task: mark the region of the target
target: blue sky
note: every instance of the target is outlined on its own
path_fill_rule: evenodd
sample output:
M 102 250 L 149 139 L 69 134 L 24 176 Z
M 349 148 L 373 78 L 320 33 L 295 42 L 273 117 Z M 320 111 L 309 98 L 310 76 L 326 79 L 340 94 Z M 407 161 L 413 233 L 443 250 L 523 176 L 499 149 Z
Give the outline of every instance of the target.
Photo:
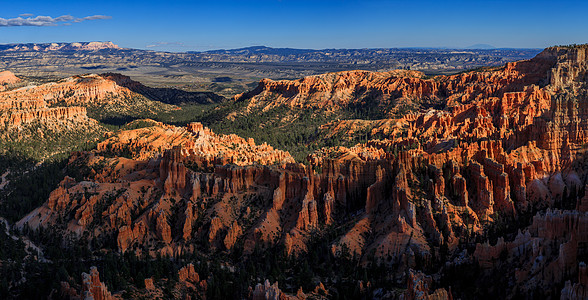
M 475 44 L 490 44 L 497 47 L 524 47 L 541 48 L 555 44 L 588 43 L 588 24 L 586 20 L 588 1 L 514 1 L 408 1 L 282 0 L 146 1 L 37 1 L 17 0 L 0 2 L 0 43 L 99 41 L 111 41 L 123 47 L 172 51 L 224 49 L 261 45 L 276 47 L 311 48 L 444 47 L 465 47 Z M 40 20 L 51 26 L 27 26 Z M 52 18 L 34 19 L 38 16 L 47 16 Z

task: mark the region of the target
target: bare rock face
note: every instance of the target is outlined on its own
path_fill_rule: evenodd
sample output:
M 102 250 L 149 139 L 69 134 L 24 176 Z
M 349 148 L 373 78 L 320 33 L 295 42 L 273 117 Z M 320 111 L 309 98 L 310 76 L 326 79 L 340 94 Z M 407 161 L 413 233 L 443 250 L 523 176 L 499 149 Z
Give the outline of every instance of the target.
M 92 267 L 89 274 L 85 273 L 82 274 L 83 285 L 82 288 L 82 294 L 84 299 L 103 300 L 112 300 L 117 299 L 111 295 L 104 283 L 100 282 L 99 273 L 96 267 Z
M 580 212 L 588 212 L 588 192 L 586 192 L 584 196 L 578 200 L 578 201 L 576 209 Z M 588 187 L 584 190 L 588 191 Z
M 170 150 L 164 157 L 165 164 L 171 161 L 180 162 L 180 157 L 202 168 L 213 168 L 215 164 L 232 164 L 242 166 L 250 165 L 256 163 L 264 165 L 294 163 L 293 159 L 288 152 L 278 150 L 266 144 L 256 145 L 252 139 L 247 140 L 235 135 L 218 135 L 198 123 L 192 123 L 183 128 L 155 123 L 154 126 L 121 132 L 98 145 L 98 152 L 115 152 L 130 151 L 134 159 L 144 160 L 155 156 L 166 150 Z M 171 166 L 164 165 L 162 171 L 168 170 Z
M 323 200 L 324 206 L 324 210 L 323 214 L 325 218 L 325 224 L 328 225 L 332 224 L 333 222 L 335 211 L 335 207 L 336 205 L 334 197 L 329 193 L 325 193 Z
M 115 98 L 129 98 L 135 95 L 129 89 L 120 86 L 114 81 L 107 78 L 109 77 L 93 74 L 88 75 L 74 76 L 57 82 L 17 89 L 3 93 L 0 97 L 1 101 L 7 101 L 10 99 L 17 99 L 20 101 L 44 101 L 50 105 L 60 102 L 64 102 L 67 104 L 74 104 L 95 103 L 111 101 L 122 101 Z
M 185 211 L 184 216 L 184 223 L 182 227 L 182 234 L 183 232 L 182 238 L 187 241 L 189 241 L 192 236 L 192 231 L 193 223 L 195 218 L 194 211 L 192 203 L 189 203 Z
M 328 107 L 332 110 L 337 110 L 352 104 L 360 102 L 368 95 L 374 97 L 377 105 L 391 114 L 395 113 L 400 105 L 411 105 L 413 99 L 419 99 L 436 103 L 444 99 L 450 106 L 457 102 L 469 102 L 485 98 L 496 96 L 534 84 L 538 85 L 544 78 L 557 58 L 556 54 L 548 52 L 531 60 L 507 64 L 503 71 L 497 72 L 471 72 L 450 76 L 440 76 L 434 79 L 423 79 L 424 74 L 416 71 L 395 70 L 387 72 L 347 71 L 306 77 L 295 81 L 282 80 L 276 81 L 265 79 L 260 82 L 257 88 L 252 91 L 236 96 L 236 100 L 250 99 L 249 109 L 256 107 L 265 110 L 278 106 L 285 105 L 290 107 L 313 108 L 321 108 Z
M 227 234 L 224 240 L 224 244 L 226 248 L 226 249 L 230 250 L 236 242 L 238 238 L 242 235 L 242 229 L 236 221 L 235 220 L 229 229 Z
M 316 202 L 313 198 L 311 194 L 307 194 L 304 199 L 302 203 L 302 207 L 299 212 L 296 227 L 301 230 L 307 231 L 317 226 L 318 221 L 318 217 L 316 207 Z
M 10 71 L 0 72 L 0 139 L 17 143 L 33 140 L 40 142 L 52 139 L 54 143 L 65 139 L 62 143 L 68 143 L 67 137 L 86 136 L 90 138 L 99 136 L 106 131 L 97 121 L 88 117 L 86 108 L 81 106 L 80 103 L 72 102 L 67 105 L 57 105 L 64 93 L 68 93 L 77 88 L 83 83 L 71 83 L 66 87 L 62 87 L 59 95 L 48 94 L 49 90 L 58 89 L 58 84 L 51 83 L 39 86 L 34 86 L 29 83 L 18 78 Z
M 153 281 L 153 278 L 147 278 L 144 280 L 145 288 L 148 290 L 154 290 L 155 288 Z
M 179 107 L 151 100 L 121 84 L 126 82 L 130 86 L 134 85 L 143 86 L 119 74 L 89 74 L 71 77 L 56 81 L 38 85 L 32 82 L 23 82 L 11 73 L 7 71 L 0 74 L 0 125 L 14 135 L 10 130 L 20 132 L 25 126 L 30 126 L 50 132 L 77 131 L 83 132 L 100 128 L 95 120 L 88 118 L 86 108 L 99 108 L 100 114 L 104 114 L 108 112 L 125 115 L 136 115 L 143 111 L 170 111 Z M 81 47 L 101 47 L 101 45 L 91 43 Z M 122 81 L 121 77 L 127 79 Z
M 70 286 L 68 282 L 66 282 L 62 281 L 61 283 L 60 281 L 60 296 L 65 299 L 70 299 L 74 300 L 77 299 L 81 299 L 79 294 L 77 290 L 74 288 Z
M 160 177 L 164 184 L 164 191 L 169 195 L 175 192 L 182 192 L 186 186 L 186 168 L 182 162 L 182 158 L 181 153 L 182 149 L 179 145 L 170 150 L 165 152 L 162 159 L 160 163 Z
M 432 282 L 431 277 L 424 274 L 420 272 L 410 269 L 408 276 L 407 289 L 404 295 L 404 299 L 409 300 L 423 299 L 432 300 L 442 300 L 453 299 L 450 293 L 449 293 L 444 289 L 437 289 L 431 293 L 430 289 Z
M 584 262 L 580 262 L 578 269 L 578 282 L 573 284 L 569 281 L 566 281 L 565 287 L 563 289 L 561 293 L 561 300 L 569 300 L 584 299 L 588 298 L 588 270 Z
M 473 255 L 483 269 L 490 270 L 497 266 L 504 259 L 518 266 L 515 276 L 518 289 L 529 293 L 540 287 L 548 291 L 553 288 L 555 284 L 559 283 L 563 284 L 566 278 L 574 274 L 578 274 L 579 283 L 574 285 L 569 281 L 565 290 L 567 294 L 581 292 L 585 274 L 582 264 L 578 267 L 578 256 L 582 253 L 581 246 L 587 241 L 588 225 L 588 215 L 574 211 L 549 210 L 545 213 L 533 216 L 533 223 L 523 231 L 520 231 L 512 242 L 506 242 L 500 237 L 495 245 L 483 244 L 477 244 L 476 249 Z M 533 274 L 534 270 L 543 270 L 538 274 Z M 564 294 L 562 290 L 562 298 Z
M 63 120 L 70 120 L 89 121 L 86 114 L 86 109 L 82 107 L 62 107 L 58 108 L 48 108 L 27 112 L 17 112 L 10 115 L 10 117 L 4 117 L 0 119 L 0 122 L 5 126 L 18 126 L 24 123 L 31 123 L 35 121 L 45 122 L 49 122 Z
M 42 96 L 36 96 L 30 99 L 20 97 L 20 95 L 12 95 L 21 89 L 2 92 L 2 88 L 0 88 L 0 130 L 0 138 L 12 140 L 22 140 L 28 138 L 33 138 L 30 136 L 37 133 L 37 138 L 44 138 L 44 131 L 62 134 L 70 132 L 76 133 L 83 132 L 99 132 L 103 130 L 96 121 L 87 116 L 86 108 L 77 106 L 59 107 L 49 107 L 49 104 L 44 100 Z M 25 129 L 29 129 L 30 133 Z
M 252 299 L 255 300 L 278 300 L 282 299 L 282 292 L 279 288 L 277 282 L 271 285 L 267 279 L 263 285 L 261 283 L 257 284 L 253 292 Z
M 0 72 L 0 91 L 3 91 L 8 86 L 14 85 L 15 84 L 21 81 L 18 77 L 15 76 L 12 72 L 8 71 L 4 71 Z
M 169 225 L 164 211 L 160 211 L 157 217 L 156 222 L 156 231 L 157 235 L 160 239 L 166 243 L 170 243 L 172 239 L 171 236 L 171 229 Z
M 192 283 L 197 284 L 200 282 L 200 278 L 198 273 L 195 272 L 193 264 L 189 264 L 179 269 L 178 274 L 180 282 L 188 282 Z

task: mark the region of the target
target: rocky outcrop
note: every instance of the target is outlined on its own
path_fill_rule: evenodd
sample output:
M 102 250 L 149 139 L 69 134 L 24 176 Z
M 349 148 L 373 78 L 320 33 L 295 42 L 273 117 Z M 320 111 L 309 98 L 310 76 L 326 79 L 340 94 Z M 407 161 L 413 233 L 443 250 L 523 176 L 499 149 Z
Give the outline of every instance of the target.
M 159 176 L 164 183 L 164 190 L 166 194 L 171 195 L 177 192 L 182 193 L 186 186 L 187 169 L 182 161 L 182 157 L 181 153 L 182 149 L 181 146 L 175 146 L 175 147 L 165 152 L 162 159 L 160 163 L 160 172 Z
M 3 71 L 1 72 L 0 73 L 0 92 L 13 85 L 21 81 L 21 79 L 15 76 L 12 72 L 8 71 Z
M 198 123 L 191 123 L 183 128 L 155 123 L 154 126 L 132 130 L 123 131 L 100 143 L 96 149 L 100 152 L 116 154 L 129 151 L 133 158 L 142 160 L 151 158 L 168 149 L 176 149 L 169 152 L 164 158 L 165 162 L 181 157 L 192 164 L 197 168 L 206 169 L 214 168 L 217 164 L 221 165 L 230 164 L 243 166 L 255 164 L 266 165 L 291 163 L 295 161 L 288 152 L 275 149 L 265 143 L 258 145 L 251 139 L 244 139 L 235 135 L 218 135 Z M 166 165 L 162 172 L 171 167 Z M 172 178 L 170 182 L 176 181 Z
M 200 283 L 200 278 L 198 273 L 195 272 L 194 266 L 193 264 L 189 264 L 179 269 L 178 274 L 180 282 L 190 282 L 196 284 Z
M 172 239 L 171 234 L 171 229 L 169 225 L 164 211 L 160 211 L 156 219 L 156 231 L 157 237 L 161 240 L 166 243 L 170 243 Z
M 137 95 L 126 88 L 120 86 L 114 81 L 102 76 L 94 74 L 88 74 L 66 78 L 60 81 L 48 83 L 36 86 L 30 86 L 23 88 L 8 91 L 0 95 L 0 101 L 4 101 L 12 99 L 17 99 L 20 101 L 44 101 L 49 105 L 60 103 L 69 105 L 96 104 L 106 104 L 107 102 L 120 101 Z
M 89 74 L 70 77 L 53 82 L 38 84 L 31 82 L 26 87 L 9 74 L 4 72 L 2 76 L 4 83 L 0 83 L 0 125 L 16 127 L 23 123 L 41 122 L 41 129 L 43 125 L 51 127 L 52 122 L 67 120 L 81 122 L 90 122 L 86 116 L 86 108 L 90 109 L 93 118 L 107 118 L 113 116 L 126 116 L 134 118 L 143 115 L 147 115 L 180 109 L 174 105 L 163 103 L 162 99 L 149 96 L 145 91 L 149 91 L 149 88 L 124 76 L 117 74 Z M 187 98 L 186 102 L 191 101 L 217 102 L 223 100 L 221 96 L 211 95 L 200 95 L 203 93 L 193 93 L 198 99 Z M 132 87 L 142 87 L 142 89 L 132 90 L 124 85 Z M 66 124 L 59 127 L 75 127 L 75 125 Z M 207 101 L 212 96 L 216 96 L 215 101 Z M 182 92 L 171 89 L 179 94 Z
M 47 124 L 53 122 L 65 121 L 80 122 L 80 123 L 87 122 L 92 122 L 87 116 L 85 107 L 60 107 L 58 108 L 47 108 L 31 111 L 16 111 L 9 114 L 0 116 L 0 125 L 8 127 L 17 127 L 24 123 L 29 124 L 34 122 L 38 122 Z
M 226 249 L 230 250 L 235 244 L 237 240 L 242 234 L 242 229 L 236 221 L 234 221 L 230 228 L 229 228 L 226 236 L 224 240 L 224 244 Z
M 505 262 L 517 266 L 516 271 L 512 275 L 516 280 L 517 289 L 530 293 L 535 289 L 540 288 L 547 292 L 570 278 L 573 274 L 579 274 L 580 283 L 573 286 L 569 280 L 565 292 L 570 295 L 582 291 L 583 277 L 585 273 L 582 268 L 582 264 L 578 267 L 578 257 L 583 254 L 582 245 L 588 241 L 588 214 L 572 211 L 548 210 L 543 214 L 538 214 L 533 217 L 533 223 L 524 230 L 519 232 L 515 239 L 511 242 L 506 242 L 500 237 L 495 245 L 483 244 L 477 244 L 473 257 L 477 260 L 482 268 L 486 270 L 493 270 Z
M 407 300 L 444 300 L 453 299 L 450 292 L 449 294 L 446 290 L 442 288 L 435 290 L 431 292 L 432 278 L 418 271 L 411 270 L 410 268 L 408 276 L 407 289 L 403 296 Z
M 86 108 L 73 103 L 69 106 L 53 106 L 45 96 L 43 89 L 38 90 L 39 87 L 29 85 L 24 87 L 25 82 L 16 77 L 10 71 L 0 73 L 0 139 L 8 143 L 7 148 L 12 144 L 21 145 L 31 143 L 40 148 L 35 150 L 35 156 L 39 159 L 44 159 L 46 155 L 54 155 L 64 148 L 75 148 L 77 144 L 70 141 L 77 140 L 81 137 L 91 140 L 102 134 L 106 130 L 95 120 L 88 117 Z M 50 146 L 44 146 L 50 142 Z M 51 148 L 43 150 L 44 147 Z
M 264 284 L 258 283 L 255 288 L 252 294 L 252 300 L 280 300 L 284 298 L 282 291 L 279 289 L 277 281 L 272 286 L 267 279 Z
M 71 161 L 88 165 L 90 181 L 77 182 L 68 176 L 50 196 L 46 204 L 36 210 L 18 223 L 19 228 L 27 224 L 32 227 L 47 226 L 70 214 L 73 218 L 66 230 L 80 234 L 99 223 L 102 228 L 108 227 L 117 232 L 117 245 L 120 252 L 143 247 L 147 241 L 157 246 L 153 253 L 172 255 L 182 252 L 192 252 L 193 246 L 189 242 L 200 235 L 202 229 L 193 227 L 199 218 L 207 200 L 226 199 L 230 202 L 218 204 L 233 205 L 229 200 L 235 197 L 243 197 L 242 192 L 253 189 L 256 185 L 269 186 L 286 191 L 285 180 L 281 185 L 272 176 L 281 176 L 279 171 L 255 164 L 248 167 L 238 167 L 231 165 L 211 167 L 217 162 L 223 162 L 223 151 L 236 153 L 232 156 L 243 164 L 254 160 L 286 164 L 294 160 L 285 152 L 276 150 L 266 145 L 257 146 L 251 139 L 247 141 L 235 136 L 218 136 L 197 123 L 189 124 L 189 130 L 156 124 L 145 132 L 161 132 L 161 139 L 150 140 L 154 144 L 140 148 L 146 137 L 125 131 L 99 145 L 97 150 L 91 153 L 81 153 Z M 235 215 L 225 216 L 225 212 L 219 208 L 220 215 L 209 219 L 209 241 L 217 247 L 230 250 L 247 231 L 239 225 Z M 137 160 L 122 158 L 105 158 L 102 153 L 116 153 L 119 145 L 123 149 L 136 149 Z M 318 224 L 319 207 L 316 203 L 307 205 L 313 224 Z M 155 155 L 146 160 L 140 160 L 148 153 L 144 149 L 163 150 L 162 156 Z M 99 238 L 100 234 L 97 230 L 93 238 Z M 165 150 L 159 144 L 169 148 Z
M 154 290 L 155 288 L 153 281 L 153 278 L 146 278 L 144 281 L 145 289 L 150 290 Z
M 459 103 L 466 103 L 490 97 L 498 97 L 526 86 L 545 84 L 544 80 L 547 73 L 557 60 L 557 51 L 550 49 L 530 60 L 507 64 L 502 70 L 496 71 L 469 72 L 451 76 L 440 76 L 433 79 L 424 79 L 424 74 L 416 71 L 395 70 L 388 72 L 348 71 L 311 76 L 293 81 L 284 80 L 276 81 L 265 79 L 260 82 L 257 88 L 252 91 L 236 96 L 236 100 L 249 100 L 248 108 L 259 108 L 266 110 L 282 105 L 305 108 L 328 108 L 330 112 L 369 100 L 374 102 L 379 109 L 383 109 L 390 115 L 395 115 L 401 106 L 419 106 L 412 101 L 417 98 L 429 105 L 444 101 L 449 107 Z
M 107 288 L 105 284 L 101 282 L 99 277 L 99 273 L 96 267 L 92 267 L 89 274 L 85 273 L 82 274 L 82 294 L 84 299 L 103 300 L 111 300 L 118 299 L 111 295 Z
M 580 262 L 578 269 L 578 282 L 573 284 L 569 281 L 566 281 L 564 289 L 561 292 L 561 300 L 569 300 L 584 299 L 588 298 L 588 270 L 584 262 Z

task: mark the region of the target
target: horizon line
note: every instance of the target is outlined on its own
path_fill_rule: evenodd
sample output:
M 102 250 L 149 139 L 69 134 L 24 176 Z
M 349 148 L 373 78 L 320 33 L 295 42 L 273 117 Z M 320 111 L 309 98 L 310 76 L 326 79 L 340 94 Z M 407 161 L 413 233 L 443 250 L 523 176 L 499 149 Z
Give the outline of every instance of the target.
M 55 44 L 91 43 L 93 42 L 106 43 L 111 43 L 122 49 L 131 49 L 155 52 L 193 53 L 201 53 L 219 51 L 229 51 L 251 49 L 257 48 L 297 50 L 308 51 L 342 50 L 368 50 L 391 49 L 425 49 L 448 50 L 484 50 L 488 51 L 497 50 L 533 50 L 544 49 L 552 47 L 557 47 L 563 45 L 554 45 L 546 47 L 496 47 L 489 45 L 484 45 L 489 47 L 479 48 L 473 46 L 483 45 L 482 44 L 477 44 L 463 47 L 451 46 L 405 46 L 383 47 L 363 47 L 341 48 L 334 47 L 332 48 L 312 48 L 280 47 L 276 47 L 264 45 L 255 45 L 232 48 L 219 48 L 204 50 L 183 50 L 179 51 L 167 50 L 144 49 L 148 47 L 136 47 L 138 48 L 120 46 L 116 43 L 112 41 L 79 41 L 75 42 L 48 42 L 0 43 L 0 46 L 17 45 L 32 45 Z M 575 44 L 579 46 L 583 44 Z

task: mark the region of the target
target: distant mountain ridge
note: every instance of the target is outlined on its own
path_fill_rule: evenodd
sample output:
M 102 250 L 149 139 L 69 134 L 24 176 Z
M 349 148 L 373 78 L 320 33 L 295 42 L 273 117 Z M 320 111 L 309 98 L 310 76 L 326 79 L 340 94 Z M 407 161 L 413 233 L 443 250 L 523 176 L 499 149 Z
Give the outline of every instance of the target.
M 449 51 L 466 49 L 471 50 L 487 50 L 491 51 L 496 50 L 530 50 L 535 51 L 538 53 L 543 49 L 539 48 L 514 48 L 504 47 L 500 48 L 487 44 L 476 44 L 466 47 L 401 47 L 379 48 L 329 48 L 319 49 L 297 48 L 286 48 L 262 46 L 254 46 L 230 49 L 220 49 L 201 51 L 187 51 L 187 53 L 196 54 L 230 54 L 234 55 L 243 54 L 254 54 L 277 55 L 295 55 L 313 53 L 336 52 L 357 52 L 380 51 L 387 51 L 391 52 L 396 51 L 408 51 L 423 50 L 443 52 Z
M 194 91 L 201 91 L 204 84 L 213 91 L 221 93 L 227 97 L 246 91 L 245 84 L 258 81 L 262 78 L 279 79 L 292 79 L 332 72 L 359 70 L 374 71 L 388 71 L 398 69 L 406 69 L 422 71 L 428 75 L 449 74 L 485 66 L 498 66 L 510 62 L 529 59 L 539 53 L 540 49 L 453 49 L 429 48 L 329 49 L 318 50 L 308 49 L 278 48 L 259 46 L 238 49 L 175 53 L 127 48 L 122 48 L 110 42 L 18 44 L 0 45 L 0 69 L 15 71 L 15 75 L 28 76 L 52 76 L 62 78 L 90 71 L 94 73 L 122 73 L 128 76 L 139 76 L 154 83 L 157 87 L 167 87 L 171 84 L 188 86 Z M 220 83 L 216 81 L 216 77 L 229 77 L 233 80 Z M 154 78 L 153 67 L 162 69 Z
M 93 51 L 107 49 L 121 49 L 119 46 L 109 41 L 105 42 L 97 42 L 84 42 L 62 43 L 36 43 L 14 44 L 6 44 L 0 45 L 0 51 L 59 51 L 57 50 L 66 51 Z

